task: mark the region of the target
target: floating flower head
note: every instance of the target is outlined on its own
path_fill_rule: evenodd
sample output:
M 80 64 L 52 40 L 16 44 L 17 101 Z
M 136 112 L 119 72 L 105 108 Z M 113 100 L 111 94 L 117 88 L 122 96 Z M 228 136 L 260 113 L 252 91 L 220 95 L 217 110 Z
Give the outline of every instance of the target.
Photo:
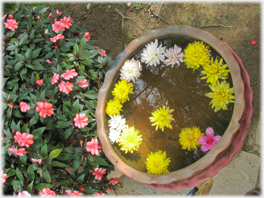
M 182 48 L 180 47 L 178 47 L 175 43 L 174 48 L 172 48 L 166 49 L 165 53 L 164 55 L 169 59 L 165 59 L 164 62 L 167 66 L 171 65 L 173 67 L 176 63 L 179 67 L 181 61 L 182 62 L 183 62 L 183 58 L 184 54 L 183 55 Z
M 123 79 L 127 81 L 128 82 L 132 81 L 131 80 L 135 83 L 135 79 L 139 77 L 141 73 L 139 72 L 143 69 L 142 68 L 140 61 L 136 60 L 135 61 L 133 57 L 131 60 L 127 60 L 122 67 L 120 71 L 121 72 L 120 77 L 121 81 Z
M 113 96 L 118 100 L 121 102 L 119 103 L 125 103 L 123 102 L 129 101 L 129 96 L 130 92 L 131 94 L 135 93 L 133 91 L 133 85 L 132 83 L 128 83 L 127 81 L 123 79 L 124 80 L 119 81 L 116 83 L 112 92 Z
M 214 132 L 213 128 L 209 127 L 206 129 L 206 133 L 207 137 L 205 136 L 200 136 L 198 139 L 198 141 L 201 145 L 201 150 L 204 152 L 206 152 L 212 149 L 221 138 L 221 136 L 217 135 L 218 136 L 214 136 Z
M 121 146 L 121 150 L 125 151 L 125 153 L 129 152 L 133 153 L 133 152 L 138 150 L 139 146 L 142 142 L 142 136 L 138 130 L 135 130 L 133 126 L 128 128 L 123 129 L 123 132 L 121 133 L 118 145 Z
M 119 141 L 120 135 L 121 133 L 122 132 L 115 129 L 111 128 L 109 129 L 109 133 L 108 137 L 109 135 L 109 139 L 112 143 L 116 143 L 114 142 L 118 143 Z
M 210 61 L 210 53 L 209 46 L 206 46 L 203 42 L 197 41 L 192 42 L 194 43 L 189 43 L 188 47 L 184 50 L 184 61 L 187 67 L 188 68 L 192 68 L 193 70 L 197 69 L 201 66 L 203 66 L 209 63 Z
M 122 117 L 124 116 L 119 115 L 115 115 L 113 116 L 109 116 L 112 118 L 108 120 L 108 126 L 111 128 L 121 132 L 123 129 L 127 127 L 126 123 L 126 119 L 124 118 Z
M 158 46 L 158 40 L 156 39 L 155 41 L 150 43 L 146 45 L 146 48 L 144 48 L 142 53 L 141 54 L 141 61 L 147 64 L 147 66 L 151 65 L 156 66 L 162 61 L 163 62 L 165 58 L 164 54 L 165 50 L 165 47 L 162 47 L 162 45 Z
M 108 116 L 112 116 L 116 114 L 120 115 L 120 111 L 122 111 L 122 105 L 119 100 L 118 101 L 115 97 L 114 99 L 109 101 L 107 104 L 106 109 L 106 114 L 107 112 Z
M 169 109 L 169 107 L 166 108 L 164 104 L 163 106 L 158 109 L 157 109 L 152 113 L 153 117 L 149 117 L 150 121 L 153 122 L 152 126 L 155 126 L 156 124 L 156 131 L 159 127 L 162 131 L 164 131 L 164 127 L 168 127 L 168 128 L 172 129 L 171 121 L 174 120 L 174 119 L 170 113 L 171 113 L 175 110 L 173 109 Z
M 223 81 L 220 83 L 219 84 L 219 80 L 216 85 L 214 87 L 210 85 L 209 86 L 212 91 L 212 92 L 207 93 L 206 96 L 212 99 L 209 104 L 209 105 L 212 104 L 212 108 L 215 108 L 214 111 L 215 112 L 219 111 L 220 109 L 227 110 L 227 105 L 230 103 L 234 103 L 234 99 L 235 97 L 233 96 L 234 90 L 233 88 L 229 88 L 229 84 L 225 81 Z
M 168 173 L 167 167 L 171 161 L 170 158 L 166 158 L 166 151 L 162 151 L 160 150 L 154 153 L 152 151 L 150 154 L 149 153 L 145 162 L 147 170 L 147 173 L 152 174 L 159 174 Z
M 221 79 L 227 79 L 227 78 L 229 71 L 229 70 L 225 68 L 227 68 L 227 64 L 222 65 L 223 59 L 221 58 L 219 62 L 218 62 L 217 58 L 214 62 L 213 59 L 212 57 L 211 62 L 211 64 L 208 64 L 203 67 L 204 70 L 200 73 L 207 75 L 201 78 L 202 79 L 207 79 L 207 83 L 211 83 L 212 86 L 215 86 L 218 80 Z
M 188 127 L 181 129 L 181 133 L 179 135 L 179 142 L 181 146 L 182 144 L 182 149 L 188 149 L 189 151 L 192 150 L 196 150 L 198 145 L 199 145 L 198 139 L 199 137 L 204 135 L 205 134 L 201 132 L 199 127 L 198 127 L 192 126 L 194 127 Z

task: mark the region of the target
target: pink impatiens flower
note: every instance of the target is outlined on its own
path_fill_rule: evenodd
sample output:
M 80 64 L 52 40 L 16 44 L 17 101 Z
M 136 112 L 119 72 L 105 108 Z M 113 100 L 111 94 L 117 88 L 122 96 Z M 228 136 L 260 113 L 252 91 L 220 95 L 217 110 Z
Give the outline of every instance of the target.
M 98 142 L 97 138 L 92 139 L 91 141 L 87 142 L 86 147 L 87 152 L 91 152 L 92 155 L 98 155 L 102 147 L 100 143 Z
M 57 73 L 53 74 L 52 83 L 53 84 L 57 83 L 57 82 L 59 79 L 59 74 L 55 74 Z
M 6 18 L 7 14 L 7 12 L 2 18 L 2 20 Z
M 28 191 L 23 191 L 18 193 L 18 197 L 31 197 L 31 194 L 28 193 Z
M 50 64 L 53 62 L 48 59 L 45 60 Z
M 71 16 L 66 17 L 65 15 L 61 20 L 60 18 L 60 22 L 63 23 L 66 29 L 70 29 L 70 28 L 72 24 L 71 25 L 72 20 L 73 19 L 69 17 Z
M 94 176 L 95 174 L 95 180 L 102 180 L 103 176 L 103 174 L 106 174 L 106 169 L 102 168 L 96 168 L 93 173 Z
M 55 192 L 51 190 L 48 188 L 43 188 L 45 189 L 41 189 L 43 190 L 39 192 L 39 195 L 42 197 L 51 196 L 55 196 Z
M 62 80 L 58 86 L 59 86 L 59 90 L 64 93 L 67 94 L 69 94 L 70 91 L 72 91 L 73 84 L 68 82 L 69 81 L 66 82 Z
M 70 69 L 72 70 L 67 70 L 66 72 L 61 75 L 63 79 L 64 78 L 66 80 L 70 80 L 70 78 L 73 78 L 79 74 L 74 70 L 76 69 Z
M 85 32 L 84 34 L 85 38 L 85 41 L 89 41 L 90 39 L 90 33 L 89 32 Z
M 42 160 L 41 159 L 37 159 L 31 158 L 32 161 L 37 163 L 41 164 Z
M 107 56 L 106 52 L 104 51 L 106 50 L 102 50 L 98 53 L 102 56 Z
M 10 104 L 9 106 L 12 110 L 14 108 L 14 104 Z
M 1 183 L 4 184 L 6 182 L 7 174 L 3 173 L 3 169 L 2 171 L 1 178 Z
M 52 23 L 52 30 L 57 33 L 61 30 L 65 31 L 63 30 L 65 30 L 65 26 L 62 22 L 58 21 L 55 21 L 53 25 Z
M 201 150 L 204 152 L 206 152 L 212 149 L 221 138 L 221 136 L 218 136 L 220 135 L 214 137 L 214 132 L 213 128 L 209 127 L 206 129 L 206 133 L 207 137 L 205 136 L 200 136 L 198 139 L 198 141 L 201 145 L 202 143 Z
M 7 22 L 4 23 L 5 27 L 12 30 L 13 32 L 16 28 L 17 30 L 18 24 L 15 19 L 7 19 Z
M 39 111 L 39 116 L 43 118 L 45 118 L 47 115 L 50 116 L 55 113 L 52 111 L 54 110 L 53 105 L 49 103 L 45 102 L 37 102 L 38 107 L 37 105 L 36 110 L 38 113 Z
M 19 156 L 23 156 L 24 153 L 28 153 L 25 151 L 25 148 L 15 149 L 17 148 L 12 148 L 8 147 L 8 150 L 14 153 Z
M 86 79 L 83 79 L 83 80 L 77 83 L 76 84 L 82 88 L 88 87 L 89 85 L 89 84 Z
M 43 80 L 41 79 L 39 80 L 38 80 L 35 82 L 39 85 L 42 85 L 43 84 Z
M 26 102 L 21 101 L 20 104 L 20 108 L 21 112 L 25 112 L 30 109 L 30 106 L 25 103 Z
M 70 196 L 82 196 L 83 194 L 77 191 L 70 192 L 72 191 L 69 190 L 64 191 Z
M 34 136 L 30 134 L 26 133 L 22 133 L 22 134 L 18 131 L 17 131 L 15 136 L 14 137 L 14 138 L 18 143 L 20 147 L 27 146 L 25 147 L 29 147 L 32 143 L 33 145 L 33 138 Z
M 109 181 L 109 185 L 110 184 L 116 185 L 118 183 L 119 179 L 118 177 L 111 179 L 111 181 Z
M 62 39 L 65 37 L 61 34 L 59 34 L 54 37 L 50 38 L 51 41 L 55 43 L 57 40 Z
M 88 116 L 87 118 L 86 114 L 82 113 L 78 114 L 77 113 L 75 119 L 74 117 L 75 126 L 79 128 L 83 128 L 88 125 Z

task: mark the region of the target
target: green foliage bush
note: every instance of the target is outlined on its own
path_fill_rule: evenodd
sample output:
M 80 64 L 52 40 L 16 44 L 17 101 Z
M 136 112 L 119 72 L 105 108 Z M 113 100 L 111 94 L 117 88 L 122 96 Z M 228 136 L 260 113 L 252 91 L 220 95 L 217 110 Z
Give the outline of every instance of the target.
M 3 114 L 2 165 L 3 173 L 7 174 L 6 182 L 3 184 L 5 188 L 5 194 L 11 194 L 26 191 L 33 195 L 38 195 L 42 189 L 49 188 L 57 194 L 65 194 L 66 190 L 77 191 L 81 190 L 83 194 L 92 194 L 98 191 L 104 193 L 113 186 L 105 176 L 114 168 L 101 151 L 97 156 L 86 150 L 86 143 L 97 137 L 95 117 L 95 110 L 97 103 L 97 93 L 104 75 L 113 63 L 111 56 L 100 56 L 101 49 L 97 49 L 92 45 L 97 41 L 93 40 L 85 41 L 85 34 L 86 30 L 74 24 L 72 19 L 70 29 L 61 30 L 57 33 L 65 37 L 54 42 L 49 39 L 57 35 L 52 29 L 52 24 L 64 17 L 69 17 L 70 13 L 66 12 L 59 13 L 52 9 L 52 17 L 48 18 L 46 13 L 48 9 L 45 5 L 34 7 L 24 5 L 9 13 L 3 21 L 4 22 L 11 18 L 16 20 L 18 27 L 13 31 L 7 28 L 3 28 L 3 92 L 2 104 Z M 33 143 L 27 147 L 19 145 L 15 136 L 17 132 L 33 135 Z M 51 104 L 54 110 L 52 115 L 47 114 L 45 118 L 36 110 L 39 102 Z M 80 128 L 76 127 L 74 119 L 77 114 L 84 114 L 88 119 L 88 125 Z M 62 81 L 67 81 L 72 84 L 72 90 L 67 93 L 60 91 L 58 84 Z M 106 173 L 101 180 L 95 180 L 93 173 L 96 168 L 106 168 Z M 61 75 L 72 68 L 79 74 L 67 80 L 63 79 Z M 7 148 L 25 148 L 26 153 L 20 156 L 12 152 Z M 21 100 L 31 107 L 28 111 L 22 112 L 20 106 Z M 76 84 L 85 78 L 90 86 L 83 88 Z M 51 84 L 54 74 L 59 74 L 58 83 Z M 41 159 L 41 163 L 33 162 L 32 158 Z

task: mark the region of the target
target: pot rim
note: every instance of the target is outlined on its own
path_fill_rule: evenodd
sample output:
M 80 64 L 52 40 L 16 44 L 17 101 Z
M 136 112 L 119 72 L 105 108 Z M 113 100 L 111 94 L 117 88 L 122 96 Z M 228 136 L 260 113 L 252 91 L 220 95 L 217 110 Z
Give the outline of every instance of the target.
M 240 124 L 239 122 L 242 116 L 245 107 L 244 94 L 244 85 L 241 76 L 240 67 L 229 49 L 221 40 L 204 30 L 186 25 L 177 25 L 173 26 L 166 26 L 166 27 L 150 31 L 144 35 L 130 42 L 127 46 L 117 57 L 111 69 L 106 74 L 104 82 L 98 93 L 97 107 L 95 115 L 97 124 L 97 133 L 104 152 L 106 156 L 109 160 L 120 172 L 136 181 L 147 184 L 169 184 L 169 183 L 182 181 L 191 178 L 196 173 L 205 169 L 213 164 L 218 158 L 217 158 L 221 153 L 226 151 L 231 144 L 234 137 L 239 128 Z M 142 172 L 126 164 L 114 151 L 107 135 L 105 125 L 105 114 L 106 100 L 111 87 L 123 64 L 132 54 L 135 51 L 140 47 L 156 39 L 157 39 L 169 36 L 175 36 L 178 35 L 182 35 L 191 37 L 202 41 L 215 49 L 225 61 L 229 68 L 233 83 L 235 99 L 233 114 L 229 124 L 223 136 L 213 149 L 212 149 L 204 156 L 194 163 L 184 168 L 164 174 L 155 175 Z

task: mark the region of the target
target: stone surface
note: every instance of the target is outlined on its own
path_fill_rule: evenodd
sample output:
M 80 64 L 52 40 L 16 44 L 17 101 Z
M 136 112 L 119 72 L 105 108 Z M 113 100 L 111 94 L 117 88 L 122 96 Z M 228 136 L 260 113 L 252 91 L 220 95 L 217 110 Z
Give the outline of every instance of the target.
M 230 162 L 227 166 L 222 169 L 213 177 L 214 183 L 209 195 L 245 195 L 249 190 L 254 189 L 257 185 L 258 176 L 260 167 L 260 158 L 256 155 L 241 151 L 237 157 Z M 116 185 L 113 192 L 108 193 L 108 195 L 113 196 L 122 196 L 126 195 L 137 196 L 143 196 L 152 195 L 150 196 L 166 195 L 185 196 L 191 188 L 189 189 L 183 189 L 175 191 L 165 190 L 161 190 L 146 186 L 127 177 L 124 175 L 120 177 L 119 181 L 122 187 Z

